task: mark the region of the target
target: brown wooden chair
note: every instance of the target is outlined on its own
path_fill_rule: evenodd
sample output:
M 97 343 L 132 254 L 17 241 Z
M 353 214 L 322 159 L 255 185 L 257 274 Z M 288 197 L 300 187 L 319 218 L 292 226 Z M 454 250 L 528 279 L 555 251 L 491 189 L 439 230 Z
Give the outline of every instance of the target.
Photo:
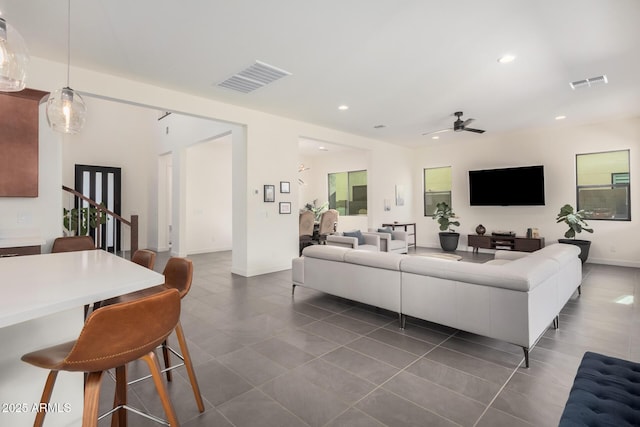
M 68 237 L 64 237 L 56 238 L 53 243 L 52 249 L 52 253 L 67 252 L 79 251 L 88 250 L 93 250 L 97 249 L 94 242 L 93 238 L 90 236 L 72 236 Z
M 182 299 L 188 294 L 192 283 L 193 275 L 193 265 L 192 261 L 186 258 L 176 257 L 171 257 L 164 268 L 165 284 L 120 296 L 109 300 L 102 304 L 107 305 L 134 300 L 169 289 L 177 289 Z M 200 412 L 204 412 L 204 406 L 199 387 L 193 366 L 184 333 L 180 322 L 178 321 L 175 330 L 180 348 L 180 353 L 175 350 L 168 345 L 167 340 L 165 340 L 161 343 L 165 367 L 164 371 L 168 381 L 172 381 L 172 370 L 181 366 L 185 366 L 189 377 L 197 405 Z M 172 353 L 182 361 L 180 364 L 171 366 L 170 353 Z M 130 382 L 130 384 L 149 378 L 151 376 L 146 376 Z
M 62 371 L 81 372 L 87 373 L 84 392 L 83 427 L 97 426 L 100 387 L 103 372 L 110 369 L 116 369 L 116 404 L 113 410 L 104 415 L 112 414 L 114 424 L 126 426 L 126 409 L 131 409 L 127 404 L 126 364 L 139 359 L 146 361 L 150 370 L 167 418 L 171 426 L 179 425 L 174 409 L 167 392 L 154 351 L 176 327 L 179 321 L 180 311 L 180 296 L 176 290 L 168 289 L 162 292 L 133 301 L 116 304 L 94 311 L 88 318 L 77 340 L 35 351 L 22 356 L 22 360 L 32 365 L 50 370 L 42 395 L 40 408 L 45 407 L 50 400 L 58 372 Z M 36 414 L 34 426 L 42 426 L 47 411 L 41 411 Z M 154 416 L 144 415 L 155 420 Z
M 139 250 L 135 251 L 131 258 L 131 261 L 137 264 L 147 268 L 153 270 L 155 263 L 156 253 L 152 251 L 144 249 Z

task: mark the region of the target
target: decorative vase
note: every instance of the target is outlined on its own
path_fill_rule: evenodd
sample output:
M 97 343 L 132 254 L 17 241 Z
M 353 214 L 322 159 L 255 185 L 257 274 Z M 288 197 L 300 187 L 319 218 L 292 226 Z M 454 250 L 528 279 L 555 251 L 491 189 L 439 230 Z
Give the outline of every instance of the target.
M 476 228 L 476 233 L 479 235 L 484 235 L 486 231 L 486 228 L 481 224 L 479 224 Z

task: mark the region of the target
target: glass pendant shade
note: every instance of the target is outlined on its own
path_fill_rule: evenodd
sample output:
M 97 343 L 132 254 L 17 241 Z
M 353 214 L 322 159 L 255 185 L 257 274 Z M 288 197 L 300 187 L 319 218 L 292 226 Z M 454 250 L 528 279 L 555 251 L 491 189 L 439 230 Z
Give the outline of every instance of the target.
M 29 56 L 23 39 L 17 31 L 2 18 L 0 18 L 0 92 L 15 92 L 23 90 L 26 84 L 27 68 L 29 61 Z
M 84 124 L 86 116 L 86 106 L 80 95 L 68 87 L 57 90 L 48 96 L 46 108 L 46 114 L 49 125 L 54 131 L 70 134 L 76 134 L 81 130 Z

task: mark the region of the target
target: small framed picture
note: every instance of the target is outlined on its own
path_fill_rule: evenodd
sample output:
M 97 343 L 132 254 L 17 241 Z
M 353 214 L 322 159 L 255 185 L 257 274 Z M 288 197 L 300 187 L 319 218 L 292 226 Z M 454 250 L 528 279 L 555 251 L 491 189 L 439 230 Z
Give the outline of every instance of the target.
M 280 184 L 280 193 L 290 193 L 290 182 L 281 181 Z
M 275 186 L 273 185 L 264 185 L 264 202 L 275 202 Z
M 291 202 L 280 202 L 279 205 L 279 213 L 282 214 L 291 214 Z

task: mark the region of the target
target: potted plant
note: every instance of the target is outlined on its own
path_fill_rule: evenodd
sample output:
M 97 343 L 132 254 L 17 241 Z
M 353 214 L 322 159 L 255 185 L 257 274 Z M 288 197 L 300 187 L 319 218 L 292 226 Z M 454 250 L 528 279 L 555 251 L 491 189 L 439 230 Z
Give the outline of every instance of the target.
M 436 205 L 436 210 L 433 217 L 439 224 L 440 231 L 439 236 L 441 247 L 444 251 L 452 252 L 457 249 L 459 238 L 459 233 L 454 231 L 453 226 L 460 226 L 460 222 L 451 219 L 458 218 L 446 202 L 441 202 Z
M 80 235 L 79 236 L 87 235 L 90 229 L 106 223 L 107 217 L 105 213 L 100 213 L 98 209 L 94 207 L 82 207 L 69 209 L 63 208 L 63 224 L 65 235 L 70 236 Z M 99 205 L 104 208 L 104 204 Z
M 329 204 L 330 203 L 326 202 L 319 206 L 317 204 L 317 199 L 316 199 L 312 201 L 314 202 L 308 203 L 306 204 L 304 210 L 308 210 L 313 212 L 315 217 L 315 221 L 318 222 L 320 219 L 320 217 L 324 211 L 328 209 Z
M 557 223 L 564 222 L 569 228 L 564 235 L 565 239 L 557 239 L 561 243 L 572 244 L 577 246 L 581 249 L 580 257 L 582 264 L 586 262 L 589 252 L 591 241 L 585 240 L 575 239 L 576 235 L 584 231 L 591 233 L 593 233 L 593 228 L 588 228 L 588 224 L 584 220 L 584 210 L 575 211 L 571 205 L 565 204 L 561 208 L 556 220 Z

